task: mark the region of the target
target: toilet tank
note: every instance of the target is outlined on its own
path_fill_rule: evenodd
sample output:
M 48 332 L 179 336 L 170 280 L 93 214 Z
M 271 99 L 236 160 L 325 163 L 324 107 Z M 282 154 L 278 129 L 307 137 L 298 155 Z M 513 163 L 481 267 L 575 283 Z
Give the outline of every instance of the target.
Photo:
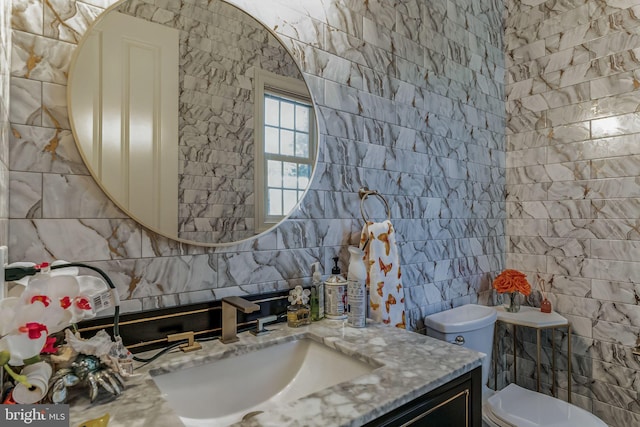
M 427 335 L 442 340 L 454 343 L 459 335 L 465 340 L 463 346 L 488 355 L 483 360 L 482 372 L 483 376 L 483 386 L 487 383 L 493 345 L 493 336 L 497 313 L 495 309 L 491 307 L 472 304 L 468 304 L 430 315 L 425 317 L 425 322 Z

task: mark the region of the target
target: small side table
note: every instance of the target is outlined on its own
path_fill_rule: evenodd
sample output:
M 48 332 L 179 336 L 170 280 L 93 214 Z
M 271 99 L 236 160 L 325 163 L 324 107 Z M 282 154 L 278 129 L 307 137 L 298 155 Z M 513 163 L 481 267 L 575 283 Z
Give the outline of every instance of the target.
M 567 372 L 568 382 L 567 386 L 568 390 L 568 396 L 567 401 L 571 404 L 571 326 L 569 322 L 566 318 L 555 312 L 547 313 L 542 313 L 539 308 L 526 306 L 522 306 L 519 312 L 514 313 L 508 312 L 501 305 L 496 307 L 498 321 L 512 325 L 513 343 L 514 359 L 513 363 L 514 383 L 517 377 L 516 336 L 516 326 L 535 328 L 537 335 L 537 391 L 540 392 L 541 349 L 541 331 L 544 329 L 552 329 L 552 395 L 556 397 L 556 371 L 555 328 L 566 328 L 568 340 L 568 363 Z M 497 354 L 495 354 L 497 347 L 497 342 L 494 338 L 494 388 L 497 389 Z

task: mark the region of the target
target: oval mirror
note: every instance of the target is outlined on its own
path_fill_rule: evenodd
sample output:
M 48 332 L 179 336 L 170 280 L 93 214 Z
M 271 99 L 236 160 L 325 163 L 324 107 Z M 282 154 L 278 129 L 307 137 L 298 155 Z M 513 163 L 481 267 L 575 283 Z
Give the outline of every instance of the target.
M 109 197 L 124 211 L 144 226 L 164 236 L 194 244 L 213 245 L 240 241 L 266 231 L 284 219 L 301 200 L 310 182 L 317 155 L 317 130 L 312 99 L 296 62 L 269 29 L 241 10 L 221 0 L 214 0 L 208 3 L 153 0 L 124 0 L 105 11 L 85 35 L 76 51 L 69 74 L 68 95 L 70 120 L 78 148 L 93 177 Z

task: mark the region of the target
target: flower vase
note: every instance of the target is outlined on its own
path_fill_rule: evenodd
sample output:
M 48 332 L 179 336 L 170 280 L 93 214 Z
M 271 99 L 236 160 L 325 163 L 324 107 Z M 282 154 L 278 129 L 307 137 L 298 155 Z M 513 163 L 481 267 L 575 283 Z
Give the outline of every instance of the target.
M 516 291 L 517 292 L 511 292 L 506 294 L 506 300 L 504 304 L 505 310 L 512 313 L 519 312 L 521 307 L 520 298 L 520 293 Z

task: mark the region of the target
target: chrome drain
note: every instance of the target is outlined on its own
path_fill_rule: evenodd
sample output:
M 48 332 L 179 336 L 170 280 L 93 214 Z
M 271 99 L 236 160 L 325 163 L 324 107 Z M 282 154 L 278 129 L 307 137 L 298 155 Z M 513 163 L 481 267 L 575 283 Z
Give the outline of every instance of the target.
M 253 411 L 246 414 L 242 417 L 242 421 L 245 421 L 259 414 L 265 412 L 263 411 Z

